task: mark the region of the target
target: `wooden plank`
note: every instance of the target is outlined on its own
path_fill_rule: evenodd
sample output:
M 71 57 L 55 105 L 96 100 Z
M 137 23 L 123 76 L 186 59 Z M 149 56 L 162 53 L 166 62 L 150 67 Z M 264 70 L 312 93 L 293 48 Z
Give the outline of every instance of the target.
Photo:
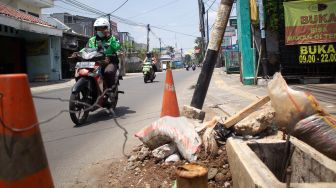
M 254 102 L 240 111 L 236 114 L 230 117 L 224 122 L 224 126 L 227 128 L 229 128 L 237 123 L 252 113 L 265 104 L 270 101 L 270 97 L 269 96 L 265 96 Z

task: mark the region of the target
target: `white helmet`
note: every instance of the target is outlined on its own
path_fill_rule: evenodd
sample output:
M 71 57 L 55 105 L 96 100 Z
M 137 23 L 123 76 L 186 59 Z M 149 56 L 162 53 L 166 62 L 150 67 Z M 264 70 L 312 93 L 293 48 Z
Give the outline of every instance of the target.
M 93 28 L 100 27 L 108 27 L 106 28 L 110 29 L 110 24 L 108 19 L 104 18 L 100 18 L 96 19 L 96 20 L 93 25 L 95 27 Z

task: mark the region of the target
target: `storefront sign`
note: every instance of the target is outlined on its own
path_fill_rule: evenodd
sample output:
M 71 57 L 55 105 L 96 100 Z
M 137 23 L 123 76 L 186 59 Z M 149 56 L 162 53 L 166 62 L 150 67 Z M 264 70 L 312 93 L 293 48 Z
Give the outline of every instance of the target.
M 230 26 L 231 26 L 235 28 L 236 30 L 237 28 L 237 19 L 231 19 L 229 20 Z
M 302 45 L 298 46 L 299 48 L 299 54 L 298 59 L 300 64 L 322 63 L 336 63 L 336 43 L 331 43 L 333 44 L 322 44 L 306 45 Z
M 304 1 L 298 1 L 284 2 L 285 18 L 285 31 L 286 45 L 304 44 L 323 43 L 327 43 L 336 42 L 336 0 L 306 0 Z

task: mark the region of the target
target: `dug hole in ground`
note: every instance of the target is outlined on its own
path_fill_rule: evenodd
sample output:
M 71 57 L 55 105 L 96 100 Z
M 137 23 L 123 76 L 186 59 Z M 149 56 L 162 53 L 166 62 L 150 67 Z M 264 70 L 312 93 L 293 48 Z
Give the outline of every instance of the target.
M 134 148 L 129 158 L 115 162 L 108 160 L 91 166 L 82 172 L 83 176 L 77 179 L 76 183 L 69 187 L 173 187 L 176 181 L 176 167 L 192 162 L 208 167 L 208 187 L 233 187 L 232 178 L 226 150 L 226 138 L 233 137 L 244 140 L 259 139 L 275 139 L 280 140 L 284 138 L 284 132 L 295 136 L 313 147 L 330 158 L 334 157 L 336 149 L 325 146 L 336 146 L 335 118 L 323 110 L 313 96 L 307 93 L 293 90 L 288 86 L 279 73 L 268 85 L 268 96 L 263 97 L 230 117 L 226 117 L 225 113 L 219 113 L 210 107 L 204 107 L 205 116 L 204 123 L 186 117 L 174 118 L 167 117 L 161 118 L 139 131 L 136 135 L 144 144 Z M 328 137 L 322 136 L 328 133 Z

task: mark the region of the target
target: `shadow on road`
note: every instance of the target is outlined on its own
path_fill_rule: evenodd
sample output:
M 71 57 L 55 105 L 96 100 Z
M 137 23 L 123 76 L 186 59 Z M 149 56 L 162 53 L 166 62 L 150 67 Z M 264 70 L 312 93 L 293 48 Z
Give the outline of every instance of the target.
M 144 84 L 149 84 L 159 82 L 161 81 L 155 81 L 155 80 L 152 82 L 148 82 Z
M 128 133 L 127 129 L 122 126 L 118 121 L 118 118 L 123 118 L 126 114 L 135 113 L 137 112 L 129 109 L 129 107 L 122 106 L 115 108 L 114 114 L 111 114 L 111 113 L 104 109 L 101 110 L 94 114 L 90 115 L 89 115 L 87 123 L 78 126 L 74 126 L 75 128 L 79 128 L 82 127 L 96 123 L 100 121 L 104 121 L 113 119 L 115 123 L 124 133 L 123 132 L 124 138 L 125 138 L 123 143 L 122 152 L 125 157 L 130 157 L 126 154 L 125 149 L 126 143 L 128 139 Z
M 136 111 L 132 110 L 129 109 L 129 107 L 121 106 L 119 108 L 118 106 L 115 110 L 115 114 L 117 118 L 124 116 L 124 115 L 136 113 Z
M 97 123 L 97 122 L 110 120 L 116 118 L 124 118 L 122 117 L 128 114 L 136 113 L 136 111 L 130 110 L 129 107 L 121 106 L 120 107 L 116 107 L 115 112 L 115 116 L 109 112 L 105 109 L 102 109 L 98 111 L 95 113 L 89 114 L 89 116 L 86 123 L 81 125 L 73 126 L 76 128 L 78 128 L 90 125 L 91 124 Z

